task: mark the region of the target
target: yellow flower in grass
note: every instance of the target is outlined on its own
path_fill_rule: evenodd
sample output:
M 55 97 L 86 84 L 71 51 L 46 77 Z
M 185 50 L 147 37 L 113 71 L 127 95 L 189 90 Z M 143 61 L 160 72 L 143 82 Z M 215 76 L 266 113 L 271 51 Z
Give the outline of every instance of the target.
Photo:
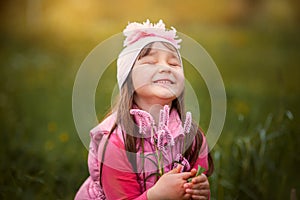
M 51 133 L 56 131 L 57 129 L 57 124 L 54 122 L 49 122 L 48 125 L 48 131 Z
M 244 115 L 244 116 L 248 114 L 250 110 L 249 106 L 246 102 L 242 101 L 238 101 L 234 103 L 234 108 L 236 112 L 236 113 Z
M 46 151 L 51 151 L 54 147 L 55 146 L 53 141 L 48 140 L 48 141 L 45 142 L 45 146 L 44 146 Z
M 69 140 L 69 136 L 68 133 L 64 132 L 59 135 L 59 140 L 64 143 L 68 141 Z

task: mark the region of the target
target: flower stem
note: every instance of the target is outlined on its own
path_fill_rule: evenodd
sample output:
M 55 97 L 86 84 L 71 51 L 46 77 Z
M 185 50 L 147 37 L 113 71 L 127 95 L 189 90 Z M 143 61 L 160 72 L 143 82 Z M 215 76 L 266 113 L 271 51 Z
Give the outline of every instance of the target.
M 158 166 L 159 174 L 162 175 L 163 175 L 162 167 L 161 164 L 162 164 L 161 161 L 161 151 L 160 153 L 158 149 L 156 146 L 156 151 L 158 162 Z

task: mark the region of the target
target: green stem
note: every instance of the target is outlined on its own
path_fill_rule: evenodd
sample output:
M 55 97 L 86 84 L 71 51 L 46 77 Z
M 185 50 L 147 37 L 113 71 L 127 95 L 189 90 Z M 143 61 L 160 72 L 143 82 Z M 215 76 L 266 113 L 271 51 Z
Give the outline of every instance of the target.
M 161 150 L 160 153 L 160 158 L 161 162 L 160 160 L 161 164 L 161 172 L 163 176 L 164 173 L 164 168 L 163 155 Z
M 156 153 L 158 162 L 158 166 L 159 174 L 162 175 L 163 175 L 161 165 L 161 156 L 159 151 L 158 150 L 157 145 L 156 147 Z

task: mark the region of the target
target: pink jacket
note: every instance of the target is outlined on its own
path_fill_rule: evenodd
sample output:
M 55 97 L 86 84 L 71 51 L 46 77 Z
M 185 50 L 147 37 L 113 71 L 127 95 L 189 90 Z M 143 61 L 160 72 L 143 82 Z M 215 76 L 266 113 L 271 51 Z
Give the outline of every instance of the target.
M 89 199 L 93 199 L 97 200 L 104 199 L 126 199 L 147 200 L 147 190 L 155 184 L 156 180 L 156 176 L 149 176 L 157 171 L 157 167 L 155 164 L 156 158 L 154 153 L 153 144 L 150 138 L 144 140 L 144 157 L 141 156 L 141 150 L 136 154 L 137 162 L 137 173 L 135 173 L 127 157 L 124 145 L 124 141 L 120 127 L 117 127 L 112 134 L 107 145 L 105 153 L 104 162 L 102 170 L 102 183 L 103 187 L 100 186 L 100 168 L 103 152 L 103 148 L 109 132 L 112 128 L 115 122 L 116 117 L 116 113 L 113 113 L 97 126 L 90 131 L 90 135 L 91 139 L 88 158 L 88 166 L 90 175 L 80 188 L 75 197 L 76 200 Z M 171 148 L 161 151 L 163 156 L 164 170 L 165 173 L 172 169 L 172 161 L 178 159 L 181 152 L 179 142 L 181 138 L 182 129 L 182 123 L 176 110 L 174 108 L 170 113 L 168 127 L 169 130 L 174 139 L 175 145 Z M 199 165 L 207 169 L 208 169 L 208 164 L 207 155 L 208 153 L 206 140 L 203 134 L 203 141 L 199 156 L 194 166 L 190 166 L 186 165 L 187 169 L 195 168 Z M 140 119 L 135 115 L 136 121 Z

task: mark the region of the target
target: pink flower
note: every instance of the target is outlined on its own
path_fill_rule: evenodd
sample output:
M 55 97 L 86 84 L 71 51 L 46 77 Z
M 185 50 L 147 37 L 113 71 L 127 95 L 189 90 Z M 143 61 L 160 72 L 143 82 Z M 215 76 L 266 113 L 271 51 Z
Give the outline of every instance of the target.
M 185 134 L 190 132 L 192 120 L 191 112 L 187 112 L 186 115 L 186 117 L 183 129 L 184 129 L 184 132 Z
M 136 109 L 131 109 L 130 112 L 130 114 L 134 115 L 139 126 L 139 133 L 142 134 L 146 135 L 149 130 L 154 122 L 154 121 L 151 115 L 147 112 L 142 110 Z
M 164 126 L 164 119 L 163 121 L 164 117 L 164 110 L 162 109 L 161 108 L 160 112 L 158 125 L 158 129 L 161 130 Z
M 174 139 L 169 130 L 166 126 L 165 129 L 159 130 L 157 133 L 157 146 L 159 150 L 164 150 L 169 146 L 174 146 L 175 142 Z
M 164 127 L 167 127 L 169 123 L 169 113 L 170 109 L 168 105 L 166 105 L 163 107 L 164 108 L 160 110 L 159 123 L 159 127 L 158 125 L 159 130 L 162 129 L 164 129 Z
M 156 143 L 158 139 L 158 134 L 157 129 L 154 125 L 153 127 L 152 125 L 151 130 L 152 128 L 151 133 L 151 143 L 154 144 Z
M 169 113 L 170 109 L 168 105 L 165 105 L 163 109 L 164 111 L 163 120 L 163 124 L 166 126 L 168 126 L 169 122 Z
M 167 142 L 170 146 L 174 146 L 175 144 L 174 138 L 173 137 L 168 130 L 167 132 L 166 130 L 166 136 Z
M 162 151 L 163 149 L 164 151 L 164 143 L 165 145 L 164 137 L 165 133 L 164 135 L 165 132 L 162 130 L 161 129 L 158 133 L 158 139 L 157 144 L 158 150 Z

